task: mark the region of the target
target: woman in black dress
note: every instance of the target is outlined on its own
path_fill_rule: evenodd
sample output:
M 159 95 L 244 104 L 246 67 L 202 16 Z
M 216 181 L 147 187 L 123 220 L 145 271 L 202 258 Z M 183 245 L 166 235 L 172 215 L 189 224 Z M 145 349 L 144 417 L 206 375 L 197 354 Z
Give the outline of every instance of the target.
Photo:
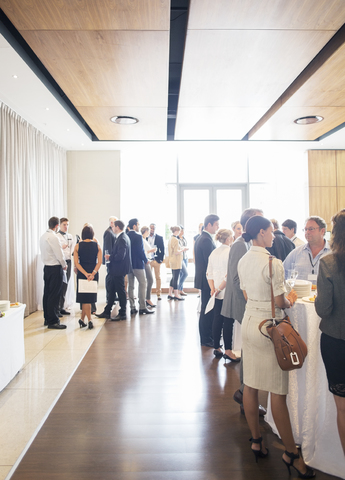
M 85 279 L 89 281 L 98 280 L 98 271 L 102 263 L 102 253 L 98 243 L 94 242 L 94 231 L 91 225 L 89 224 L 82 229 L 82 240 L 75 246 L 74 257 L 75 266 L 78 270 L 77 275 L 77 296 L 76 301 L 82 305 L 81 319 L 79 321 L 80 329 L 87 326 L 84 320 L 86 316 L 88 320 L 88 328 L 93 329 L 93 324 L 91 320 L 91 304 L 97 302 L 97 293 L 79 293 L 79 279 Z

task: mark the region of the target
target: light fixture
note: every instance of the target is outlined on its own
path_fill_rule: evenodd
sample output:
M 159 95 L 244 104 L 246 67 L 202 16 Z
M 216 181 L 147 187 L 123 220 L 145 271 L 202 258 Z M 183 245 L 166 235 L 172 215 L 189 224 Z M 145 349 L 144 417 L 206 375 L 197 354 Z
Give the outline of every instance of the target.
M 15 79 L 16 79 L 19 77 L 15 74 L 11 76 Z
M 114 123 L 122 125 L 132 125 L 138 123 L 139 121 L 137 118 L 128 116 L 115 116 L 110 118 L 110 120 Z
M 314 124 L 320 122 L 324 119 L 322 116 L 315 115 L 311 116 L 301 117 L 293 121 L 297 124 L 300 125 L 305 125 Z

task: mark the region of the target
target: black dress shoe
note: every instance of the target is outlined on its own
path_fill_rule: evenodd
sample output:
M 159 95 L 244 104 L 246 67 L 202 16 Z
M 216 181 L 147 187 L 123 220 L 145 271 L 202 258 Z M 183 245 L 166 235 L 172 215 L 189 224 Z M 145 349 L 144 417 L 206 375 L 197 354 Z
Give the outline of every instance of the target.
M 133 315 L 134 315 L 138 313 L 138 310 L 136 308 L 132 308 L 130 312 L 132 316 Z
M 96 317 L 101 318 L 110 319 L 110 315 L 103 311 L 101 314 L 97 314 L 97 312 L 95 315 Z
M 230 362 L 240 362 L 241 358 L 238 358 L 234 359 L 229 356 L 228 355 L 224 353 L 223 358 L 226 360 L 230 360 Z
M 168 300 L 174 300 L 175 297 L 170 295 L 168 295 L 167 299 L 168 297 Z
M 60 312 L 62 315 L 70 315 L 70 312 L 66 311 L 65 309 L 61 309 Z
M 147 309 L 140 309 L 139 311 L 139 315 L 143 315 L 152 314 L 155 312 L 153 311 L 151 311 Z
M 213 353 L 216 358 L 220 358 L 223 357 L 223 352 L 217 349 L 216 348 L 213 352 Z
M 126 315 L 122 315 L 118 314 L 115 318 L 111 318 L 111 321 L 118 321 L 125 320 L 127 319 Z
M 178 297 L 176 297 L 175 295 L 174 300 L 179 301 L 183 301 L 186 299 Z
M 53 324 L 51 324 L 46 328 L 51 329 L 65 329 L 67 328 L 66 325 L 61 324 L 57 323 Z
M 61 318 L 64 316 L 60 313 L 59 312 L 57 316 L 60 318 Z

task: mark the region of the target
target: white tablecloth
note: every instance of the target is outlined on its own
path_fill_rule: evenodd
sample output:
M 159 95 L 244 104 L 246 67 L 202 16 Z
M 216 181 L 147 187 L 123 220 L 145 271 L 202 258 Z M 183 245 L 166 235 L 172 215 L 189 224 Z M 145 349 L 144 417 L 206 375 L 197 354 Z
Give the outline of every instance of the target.
M 345 479 L 345 460 L 338 433 L 336 421 L 336 409 L 333 395 L 329 392 L 326 374 L 320 351 L 320 337 L 321 333 L 319 329 L 320 318 L 316 314 L 314 304 L 298 300 L 293 308 L 288 311 L 291 322 L 307 344 L 308 350 L 308 355 L 302 369 L 289 372 L 289 393 L 287 400 L 295 441 L 302 445 L 303 457 L 307 464 L 319 470 Z M 265 418 L 276 434 L 277 432 L 272 416 L 269 396 L 268 407 L 268 412 Z
M 0 391 L 3 390 L 23 366 L 25 362 L 24 333 L 24 329 L 23 322 L 26 305 L 23 304 L 16 308 L 12 308 L 5 312 L 5 316 L 0 319 Z

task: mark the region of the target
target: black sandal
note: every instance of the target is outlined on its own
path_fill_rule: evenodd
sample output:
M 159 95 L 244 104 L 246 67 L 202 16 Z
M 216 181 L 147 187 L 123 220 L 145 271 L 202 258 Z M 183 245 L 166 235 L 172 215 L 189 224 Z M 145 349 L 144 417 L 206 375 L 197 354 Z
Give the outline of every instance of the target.
M 256 450 L 252 449 L 253 452 L 255 457 L 256 463 L 258 463 L 258 458 L 263 458 L 267 457 L 269 452 L 268 448 L 266 448 L 267 452 L 265 454 L 262 450 L 262 441 L 263 441 L 262 437 L 257 438 L 259 439 L 250 438 L 250 440 L 252 444 L 260 444 L 260 450 Z
M 315 471 L 310 467 L 306 465 L 307 470 L 304 474 L 297 469 L 293 464 L 295 459 L 299 459 L 300 457 L 299 453 L 295 454 L 293 452 L 289 452 L 285 450 L 284 454 L 290 458 L 290 462 L 285 461 L 283 457 L 282 459 L 283 461 L 287 467 L 289 472 L 289 474 L 291 474 L 290 469 L 290 467 L 293 467 L 296 471 L 298 473 L 298 477 L 300 478 L 307 479 L 315 477 Z

